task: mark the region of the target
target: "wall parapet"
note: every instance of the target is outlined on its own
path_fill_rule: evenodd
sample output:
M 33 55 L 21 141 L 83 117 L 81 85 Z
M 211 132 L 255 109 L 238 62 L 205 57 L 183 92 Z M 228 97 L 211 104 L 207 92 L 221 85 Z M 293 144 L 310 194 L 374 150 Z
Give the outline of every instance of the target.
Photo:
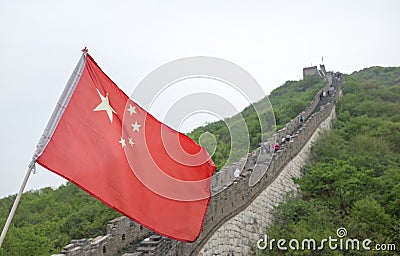
M 106 235 L 93 238 L 86 239 L 72 240 L 68 245 L 64 247 L 60 254 L 56 254 L 59 256 L 66 256 L 64 255 L 72 256 L 93 255 L 112 256 L 114 255 L 123 248 L 128 246 L 133 241 L 139 241 L 153 233 L 153 232 L 124 216 L 109 221 L 106 227 Z
M 171 251 L 168 255 L 198 255 L 201 249 L 213 233 L 225 222 L 243 210 L 265 189 L 276 179 L 280 172 L 298 153 L 320 125 L 330 114 L 335 104 L 337 96 L 336 91 L 340 85 L 336 81 L 333 85 L 330 79 L 323 90 L 328 90 L 331 86 L 337 89 L 331 93 L 330 97 L 320 99 L 320 92 L 317 93 L 313 100 L 313 103 L 307 107 L 303 114 L 306 119 L 303 125 L 297 117 L 289 122 L 285 127 L 279 131 L 273 136 L 276 142 L 287 134 L 295 133 L 295 137 L 292 143 L 285 143 L 284 148 L 273 155 L 268 170 L 261 178 L 257 184 L 252 187 L 248 186 L 251 175 L 256 166 L 250 166 L 250 169 L 242 169 L 243 176 L 238 180 L 219 193 L 213 196 L 209 206 L 201 235 L 194 243 L 186 243 L 173 241 L 175 250 Z M 259 148 L 254 152 L 260 152 Z

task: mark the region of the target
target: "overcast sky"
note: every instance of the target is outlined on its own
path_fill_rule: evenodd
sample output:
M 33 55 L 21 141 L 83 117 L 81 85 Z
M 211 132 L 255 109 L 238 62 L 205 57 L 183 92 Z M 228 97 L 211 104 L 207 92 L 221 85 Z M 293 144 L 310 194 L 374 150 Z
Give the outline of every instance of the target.
M 38 140 L 71 73 L 78 61 L 83 47 L 87 46 L 90 53 L 108 75 L 129 95 L 144 76 L 161 65 L 179 58 L 194 56 L 210 56 L 226 59 L 246 69 L 262 86 L 266 94 L 286 81 L 301 79 L 303 67 L 321 63 L 322 55 L 328 70 L 350 73 L 371 66 L 400 66 L 400 20 L 399 15 L 400 1 L 371 0 L 355 1 L 297 1 L 147 1 L 5 1 L 0 1 L 0 118 L 1 122 L 0 131 L 0 197 L 17 193 Z M 37 173 L 30 178 L 27 189 L 59 185 L 64 181 L 43 168 L 38 168 Z M 158 113 L 157 106 L 152 113 L 157 117 Z

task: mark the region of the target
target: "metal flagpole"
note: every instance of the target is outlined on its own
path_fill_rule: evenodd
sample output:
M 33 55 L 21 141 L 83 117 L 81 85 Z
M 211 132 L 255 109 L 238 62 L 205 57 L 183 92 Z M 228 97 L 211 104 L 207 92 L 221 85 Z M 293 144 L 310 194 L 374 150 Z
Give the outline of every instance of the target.
M 51 138 L 66 107 L 73 93 L 80 78 L 82 72 L 85 66 L 86 60 L 86 55 L 88 51 L 86 47 L 82 50 L 83 54 L 73 72 L 67 84 L 49 121 L 38 143 L 37 148 L 31 161 L 28 167 L 28 170 L 15 200 L 7 220 L 1 234 L 0 239 L 0 249 L 4 239 L 14 215 L 30 175 L 32 171 L 34 172 L 36 167 L 35 166 L 36 161 L 43 152 Z
M 32 161 L 29 165 L 28 170 L 26 174 L 22 184 L 18 193 L 8 217 L 1 234 L 0 239 L 0 249 L 1 247 L 7 232 L 12 220 L 24 190 L 30 175 L 32 171 L 35 171 L 35 161 Z

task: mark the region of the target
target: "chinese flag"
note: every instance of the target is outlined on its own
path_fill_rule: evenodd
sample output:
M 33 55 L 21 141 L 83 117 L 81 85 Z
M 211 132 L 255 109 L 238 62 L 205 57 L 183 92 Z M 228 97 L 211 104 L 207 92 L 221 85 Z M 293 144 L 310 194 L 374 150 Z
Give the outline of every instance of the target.
M 143 225 L 165 236 L 183 241 L 192 242 L 199 236 L 210 198 L 210 178 L 216 168 L 206 150 L 184 135 L 161 123 L 134 102 L 111 81 L 90 56 L 85 52 L 77 66 L 39 143 L 35 157 L 37 162 L 44 167 L 74 183 L 107 205 Z

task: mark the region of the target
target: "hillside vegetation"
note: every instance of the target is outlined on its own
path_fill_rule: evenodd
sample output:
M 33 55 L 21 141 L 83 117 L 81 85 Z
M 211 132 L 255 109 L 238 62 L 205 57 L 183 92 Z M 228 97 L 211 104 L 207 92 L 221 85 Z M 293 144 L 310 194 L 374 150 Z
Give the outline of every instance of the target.
M 374 250 L 376 244 L 385 244 L 386 248 L 392 244 L 396 244 L 396 251 L 384 251 L 350 250 L 330 250 L 327 243 L 323 250 L 297 250 L 279 251 L 275 242 L 274 251 L 266 250 L 264 255 L 398 255 L 400 251 L 400 68 L 391 68 L 373 67 L 352 74 L 345 77 L 344 93 L 337 106 L 337 119 L 334 124 L 334 129 L 324 133 L 312 148 L 311 163 L 303 168 L 304 176 L 296 181 L 300 186 L 300 197 L 288 198 L 288 202 L 279 206 L 276 215 L 276 224 L 267 230 L 269 239 L 297 239 L 300 243 L 304 239 L 313 239 L 318 242 L 331 237 L 337 239 L 336 230 L 342 227 L 347 230 L 347 235 L 344 239 L 372 240 L 370 247 Z
M 48 188 L 41 189 L 37 191 L 30 191 L 23 194 L 21 201 L 0 252 L 0 256 L 11 255 L 19 256 L 26 255 L 48 255 L 59 252 L 71 239 L 90 237 L 94 237 L 105 233 L 105 226 L 108 221 L 121 215 L 112 210 L 70 182 L 55 190 Z M 15 196 L 11 196 L 0 200 L 0 224 L 2 228 L 14 200 Z
M 31 191 L 24 193 L 11 226 L 0 251 L 0 256 L 11 256 L 48 255 L 59 252 L 70 240 L 97 236 L 105 233 L 106 222 L 121 215 L 112 210 L 71 183 L 67 183 L 57 189 L 46 188 L 35 191 Z M 255 104 L 261 115 L 262 119 L 274 114 L 277 118 L 278 129 L 291 119 L 297 116 L 310 102 L 315 95 L 326 83 L 318 77 L 310 77 L 300 81 L 289 81 L 272 92 L 270 98 L 275 113 L 267 110 L 267 103 L 264 99 Z M 220 168 L 224 165 L 228 157 L 230 148 L 230 135 L 223 121 L 219 121 L 198 128 L 188 135 L 198 141 L 199 135 L 207 131 L 213 133 L 217 138 L 217 150 L 213 157 L 214 162 Z M 258 146 L 261 138 L 259 121 L 253 107 L 249 106 L 241 114 L 246 121 L 251 138 L 250 145 L 252 149 Z M 0 200 L 0 227 L 3 227 L 14 200 L 16 196 L 10 196 Z M 234 124 L 238 117 L 230 117 Z M 235 152 L 242 156 L 248 151 L 244 152 Z

